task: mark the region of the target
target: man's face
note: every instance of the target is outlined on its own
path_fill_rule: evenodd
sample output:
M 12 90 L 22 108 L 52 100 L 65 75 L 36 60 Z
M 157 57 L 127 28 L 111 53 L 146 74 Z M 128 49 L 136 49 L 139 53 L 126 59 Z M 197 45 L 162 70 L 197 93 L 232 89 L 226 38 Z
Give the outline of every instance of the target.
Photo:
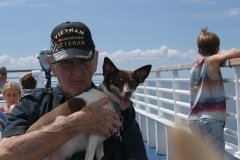
M 90 87 L 93 75 L 94 74 L 96 70 L 97 60 L 97 54 L 95 54 L 95 57 L 90 61 L 85 61 L 78 59 L 72 59 L 58 62 L 52 65 L 51 68 L 54 76 L 56 76 L 59 82 L 59 85 L 62 91 L 67 98 L 73 97 L 79 95 Z

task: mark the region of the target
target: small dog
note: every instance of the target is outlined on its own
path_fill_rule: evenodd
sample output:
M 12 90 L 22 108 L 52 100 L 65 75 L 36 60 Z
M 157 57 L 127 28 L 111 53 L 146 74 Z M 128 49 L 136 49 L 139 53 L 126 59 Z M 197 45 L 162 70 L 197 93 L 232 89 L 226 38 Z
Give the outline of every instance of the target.
M 121 110 L 125 110 L 129 107 L 131 103 L 130 99 L 133 93 L 140 83 L 143 83 L 148 76 L 150 72 L 152 65 L 147 65 L 142 67 L 134 71 L 120 70 L 117 68 L 109 58 L 105 57 L 103 65 L 103 72 L 104 80 L 100 87 L 101 91 L 94 89 L 90 89 L 90 90 L 79 95 L 62 104 L 43 116 L 29 128 L 27 132 L 29 132 L 40 129 L 43 127 L 55 122 L 79 110 L 90 103 L 95 101 L 103 97 L 108 96 L 110 97 L 111 101 L 106 105 L 104 107 L 115 111 L 121 115 Z M 72 155 L 77 152 L 86 150 L 85 160 L 93 160 L 96 151 L 96 156 L 97 160 L 101 160 L 104 155 L 103 146 L 103 141 L 107 138 L 99 135 L 93 135 L 81 134 L 74 137 L 65 143 L 59 148 L 48 155 L 45 159 L 48 160 L 63 160 L 71 158 Z M 120 137 L 121 139 L 121 135 L 118 133 L 115 135 Z

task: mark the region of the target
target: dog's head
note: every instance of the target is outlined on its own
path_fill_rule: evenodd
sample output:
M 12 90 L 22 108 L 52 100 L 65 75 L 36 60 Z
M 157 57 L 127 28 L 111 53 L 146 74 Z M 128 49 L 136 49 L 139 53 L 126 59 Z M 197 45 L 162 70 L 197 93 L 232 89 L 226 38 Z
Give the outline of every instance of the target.
M 145 80 L 148 76 L 150 72 L 152 66 L 151 65 L 147 65 L 139 68 L 134 71 L 120 70 L 117 68 L 109 58 L 105 57 L 103 65 L 103 70 L 104 82 L 103 82 L 105 86 L 109 92 L 108 94 L 114 103 L 119 103 L 122 110 L 127 109 L 130 105 L 130 99 L 133 93 L 139 84 L 144 82 Z

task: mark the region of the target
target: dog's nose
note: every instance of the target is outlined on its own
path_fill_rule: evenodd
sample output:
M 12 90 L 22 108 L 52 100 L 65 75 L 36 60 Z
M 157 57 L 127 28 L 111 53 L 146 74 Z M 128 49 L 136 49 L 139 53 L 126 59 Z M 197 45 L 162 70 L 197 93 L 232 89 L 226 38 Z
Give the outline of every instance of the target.
M 129 91 L 130 92 L 125 92 L 125 97 L 131 97 L 131 92 Z

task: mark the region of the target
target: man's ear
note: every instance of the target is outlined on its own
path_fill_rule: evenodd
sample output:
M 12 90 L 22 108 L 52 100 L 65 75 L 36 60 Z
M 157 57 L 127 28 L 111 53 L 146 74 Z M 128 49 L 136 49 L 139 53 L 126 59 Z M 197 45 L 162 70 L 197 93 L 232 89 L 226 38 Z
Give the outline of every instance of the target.
M 93 59 L 95 66 L 94 65 L 95 69 L 94 67 L 94 73 L 95 73 L 97 69 L 98 61 L 99 51 L 97 50 L 95 50 L 95 54 L 93 58 Z
M 46 57 L 46 61 L 49 65 L 50 67 L 51 65 L 51 60 L 50 55 L 47 55 Z

